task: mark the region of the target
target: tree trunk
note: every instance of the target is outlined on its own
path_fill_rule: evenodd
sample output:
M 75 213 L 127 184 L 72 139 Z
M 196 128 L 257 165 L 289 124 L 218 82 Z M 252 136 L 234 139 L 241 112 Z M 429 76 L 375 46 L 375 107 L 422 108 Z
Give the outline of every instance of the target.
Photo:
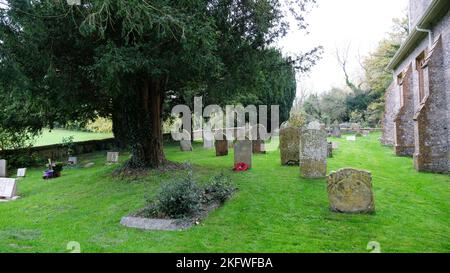
M 163 147 L 162 120 L 162 111 L 166 79 L 162 78 L 154 79 L 148 78 L 143 80 L 136 86 L 130 86 L 130 90 L 126 90 L 125 95 L 116 98 L 114 102 L 114 113 L 113 117 L 114 129 L 114 133 L 119 143 L 127 143 L 130 148 L 131 158 L 127 163 L 125 167 L 134 169 L 149 168 L 158 168 L 166 163 Z

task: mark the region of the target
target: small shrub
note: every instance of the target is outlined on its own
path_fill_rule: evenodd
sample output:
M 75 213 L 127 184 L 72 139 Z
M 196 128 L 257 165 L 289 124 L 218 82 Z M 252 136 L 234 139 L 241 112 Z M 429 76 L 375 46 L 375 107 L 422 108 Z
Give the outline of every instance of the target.
M 70 136 L 68 137 L 63 137 L 62 140 L 62 146 L 66 148 L 67 148 L 68 157 L 74 154 L 75 150 L 74 136 Z
M 222 204 L 228 199 L 230 198 L 232 194 L 236 191 L 236 187 L 231 183 L 231 179 L 222 173 L 213 177 L 210 181 L 205 187 L 204 191 L 207 201 L 211 201 L 218 202 Z
M 164 185 L 156 198 L 157 202 L 156 205 L 157 210 L 161 213 L 172 218 L 183 218 L 194 215 L 201 210 L 202 190 L 193 179 L 192 172 L 186 177 Z

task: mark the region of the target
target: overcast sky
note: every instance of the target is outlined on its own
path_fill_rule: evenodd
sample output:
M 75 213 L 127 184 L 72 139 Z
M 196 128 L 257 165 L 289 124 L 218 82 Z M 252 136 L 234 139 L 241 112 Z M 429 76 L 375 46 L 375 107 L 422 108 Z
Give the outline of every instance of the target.
M 303 31 L 292 30 L 287 37 L 280 41 L 279 45 L 285 53 L 304 51 L 321 44 L 324 48 L 323 58 L 306 77 L 302 77 L 298 82 L 298 92 L 306 91 L 317 93 L 329 90 L 334 86 L 339 87 L 345 86 L 341 69 L 336 60 L 336 48 L 345 48 L 349 43 L 351 47 L 349 54 L 352 59 L 350 69 L 356 78 L 359 67 L 357 56 L 363 56 L 374 49 L 380 41 L 391 28 L 393 18 L 401 17 L 406 13 L 408 0 L 318 0 L 318 6 L 308 15 L 309 29 L 310 35 L 305 35 Z

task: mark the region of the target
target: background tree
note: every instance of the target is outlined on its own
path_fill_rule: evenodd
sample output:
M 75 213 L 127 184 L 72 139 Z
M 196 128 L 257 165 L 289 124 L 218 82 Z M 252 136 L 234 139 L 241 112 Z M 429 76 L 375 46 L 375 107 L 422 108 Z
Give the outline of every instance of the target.
M 211 0 L 176 1 L 158 0 L 153 1 L 139 0 L 88 0 L 77 6 L 69 6 L 65 0 L 40 1 L 18 0 L 8 0 L 0 13 L 0 40 L 2 84 L 11 86 L 12 97 L 16 100 L 16 94 L 23 93 L 26 101 L 34 106 L 28 110 L 39 118 L 31 121 L 33 130 L 39 130 L 46 126 L 52 127 L 55 123 L 84 122 L 100 117 L 112 117 L 115 138 L 130 147 L 132 156 L 126 167 L 133 168 L 158 167 L 167 163 L 163 152 L 162 119 L 172 103 L 186 101 L 197 93 L 205 93 L 212 103 L 221 97 L 232 98 L 243 104 L 259 100 L 263 103 L 272 103 L 274 99 L 288 108 L 293 100 L 293 68 L 302 69 L 314 60 L 314 52 L 292 58 L 282 58 L 279 52 L 269 48 L 270 44 L 287 33 L 289 26 L 289 14 L 294 15 L 298 27 L 306 28 L 304 14 L 314 0 L 277 1 Z M 284 78 L 277 86 L 274 74 Z M 235 83 L 233 87 L 224 86 L 225 82 Z M 18 122 L 17 127 L 29 123 Z M 12 80 L 4 80 L 13 74 Z M 273 93 L 282 94 L 269 97 Z

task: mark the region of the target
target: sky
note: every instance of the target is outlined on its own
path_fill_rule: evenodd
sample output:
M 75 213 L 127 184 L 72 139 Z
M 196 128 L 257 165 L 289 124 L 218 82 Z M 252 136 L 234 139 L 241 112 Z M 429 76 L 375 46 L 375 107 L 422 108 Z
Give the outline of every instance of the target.
M 392 28 L 392 19 L 402 17 L 407 14 L 408 0 L 317 0 L 317 5 L 306 18 L 309 25 L 308 34 L 293 28 L 286 37 L 279 41 L 278 45 L 285 54 L 306 51 L 318 45 L 324 46 L 324 52 L 320 61 L 307 75 L 303 75 L 297 79 L 297 96 L 303 93 L 321 93 L 329 90 L 333 87 L 344 87 L 345 83 L 343 73 L 337 61 L 336 54 L 336 49 L 342 51 L 350 45 L 349 56 L 350 60 L 349 69 L 354 80 L 358 81 L 361 69 L 358 56 L 364 56 L 374 50 L 378 44 Z

